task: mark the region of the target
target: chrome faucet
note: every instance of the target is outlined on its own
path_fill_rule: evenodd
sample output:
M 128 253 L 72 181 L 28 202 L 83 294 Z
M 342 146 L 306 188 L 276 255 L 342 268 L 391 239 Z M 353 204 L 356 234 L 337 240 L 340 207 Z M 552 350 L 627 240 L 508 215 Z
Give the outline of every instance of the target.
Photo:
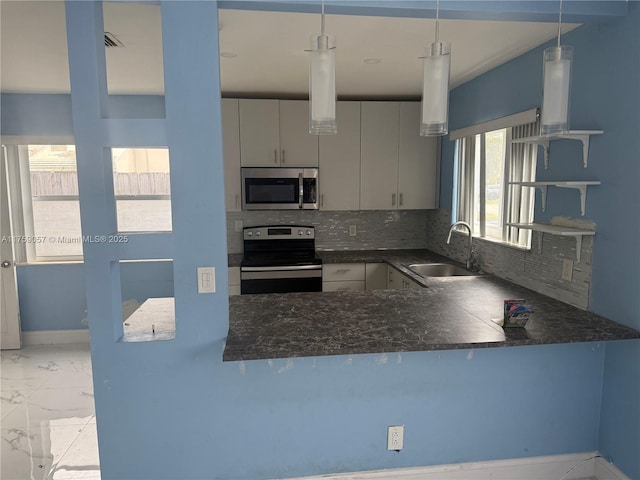
M 457 221 L 451 225 L 446 242 L 448 244 L 450 244 L 452 233 L 457 226 L 463 226 L 467 228 L 469 240 L 468 241 L 468 248 L 466 264 L 466 268 L 470 270 L 472 269 L 473 263 L 472 238 L 472 230 L 469 224 L 463 221 Z

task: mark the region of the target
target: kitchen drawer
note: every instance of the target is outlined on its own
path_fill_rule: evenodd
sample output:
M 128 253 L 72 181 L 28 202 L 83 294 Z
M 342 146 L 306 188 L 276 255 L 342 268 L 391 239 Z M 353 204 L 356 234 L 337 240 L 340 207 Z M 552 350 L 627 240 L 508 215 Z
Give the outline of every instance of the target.
M 340 291 L 365 291 L 365 280 L 357 280 L 355 281 L 323 281 L 323 292 Z
M 355 263 L 349 263 L 347 264 L 344 263 L 340 264 L 323 264 L 323 282 L 344 281 L 365 281 L 365 264 Z

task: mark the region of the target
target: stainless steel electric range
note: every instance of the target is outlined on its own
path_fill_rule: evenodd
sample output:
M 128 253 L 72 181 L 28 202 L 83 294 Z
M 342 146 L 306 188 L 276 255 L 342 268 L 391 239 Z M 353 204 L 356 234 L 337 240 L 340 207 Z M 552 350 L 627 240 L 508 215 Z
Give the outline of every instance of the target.
M 315 229 L 311 226 L 291 226 L 275 225 L 272 226 L 245 227 L 243 231 L 244 247 L 244 253 L 240 271 L 241 275 L 241 294 L 304 292 L 322 291 L 322 261 L 317 255 L 315 249 Z

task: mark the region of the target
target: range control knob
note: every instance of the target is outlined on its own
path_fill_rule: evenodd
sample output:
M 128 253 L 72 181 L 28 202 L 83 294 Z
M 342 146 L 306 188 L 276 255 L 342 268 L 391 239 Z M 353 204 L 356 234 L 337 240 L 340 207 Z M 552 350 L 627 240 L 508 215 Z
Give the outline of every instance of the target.
M 311 231 L 309 230 L 307 230 L 306 233 L 306 235 L 311 235 Z
M 298 234 L 301 235 L 305 234 L 304 233 L 303 230 L 298 230 Z
M 253 232 L 252 231 L 248 231 L 247 234 L 247 236 L 251 236 L 249 237 L 253 236 Z
M 259 232 L 258 230 L 256 233 L 256 236 L 260 236 L 261 234 L 260 230 Z

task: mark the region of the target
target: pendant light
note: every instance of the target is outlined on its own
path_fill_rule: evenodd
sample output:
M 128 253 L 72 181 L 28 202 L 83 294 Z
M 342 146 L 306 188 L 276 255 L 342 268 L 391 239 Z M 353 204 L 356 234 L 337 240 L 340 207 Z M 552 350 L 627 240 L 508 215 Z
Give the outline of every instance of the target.
M 545 49 L 543 67 L 543 99 L 541 117 L 541 135 L 549 135 L 568 132 L 569 128 L 570 93 L 573 53 L 573 46 L 560 45 L 562 14 L 562 0 L 560 0 L 557 46 Z
M 335 62 L 335 39 L 325 33 L 325 23 L 324 0 L 322 0 L 321 13 L 321 33 L 311 36 L 309 87 L 310 123 L 309 130 L 310 134 L 321 135 L 337 133 L 336 118 Z
M 437 0 L 436 10 L 435 42 L 428 45 L 424 58 L 424 68 L 420 136 L 439 136 L 448 134 L 448 111 L 450 64 L 451 59 L 450 50 L 450 43 L 439 41 L 439 0 Z

